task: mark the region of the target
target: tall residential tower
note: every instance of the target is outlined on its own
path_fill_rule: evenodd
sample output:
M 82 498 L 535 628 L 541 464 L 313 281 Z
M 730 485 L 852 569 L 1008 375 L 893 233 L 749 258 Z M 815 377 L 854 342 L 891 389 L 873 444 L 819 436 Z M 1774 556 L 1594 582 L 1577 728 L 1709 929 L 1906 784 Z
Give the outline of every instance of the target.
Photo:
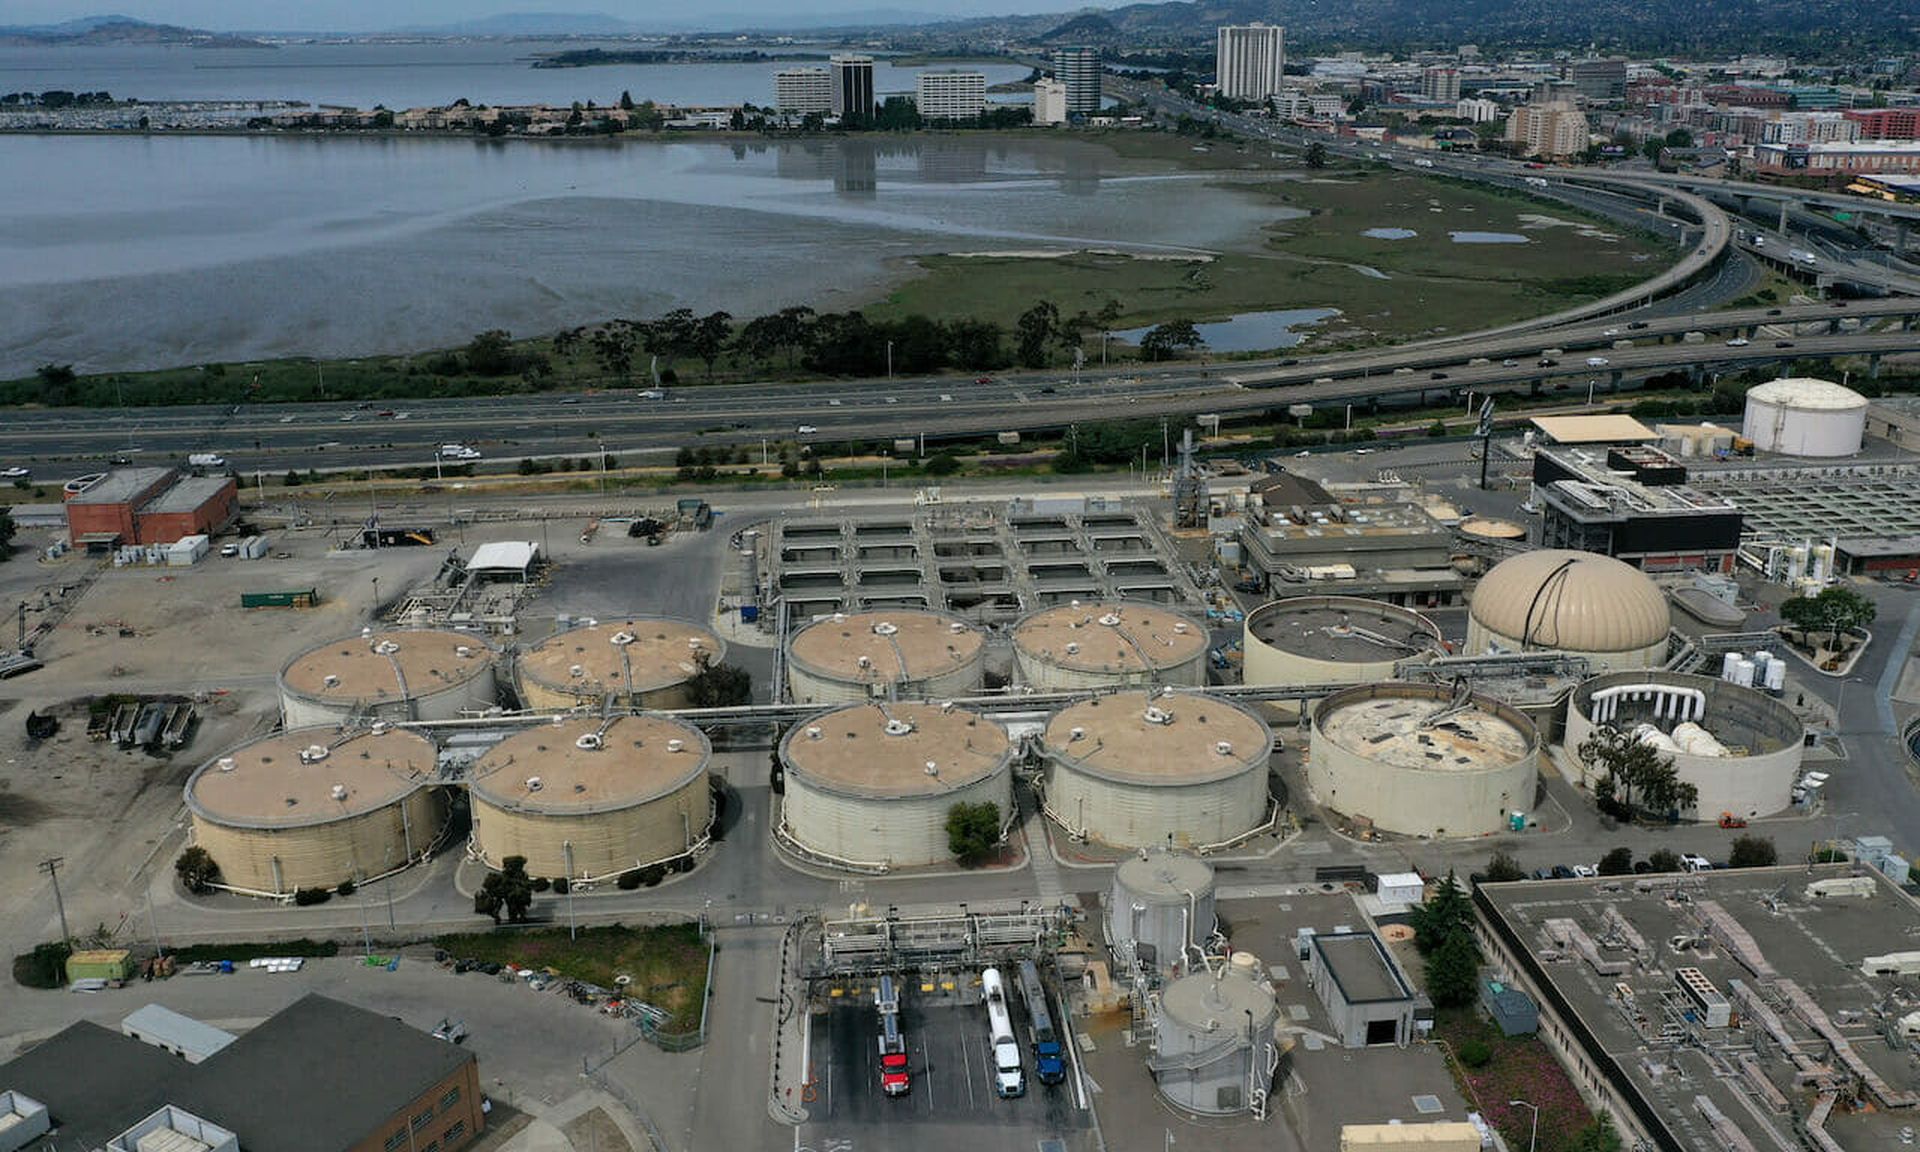
M 1255 23 L 1248 25 L 1219 27 L 1217 31 L 1217 59 L 1216 70 L 1219 94 L 1232 99 L 1264 101 L 1282 90 L 1284 70 L 1284 32 L 1283 27 Z
M 1091 47 L 1057 48 L 1053 54 L 1053 69 L 1055 76 L 1065 87 L 1066 114 L 1070 119 L 1095 115 L 1100 109 L 1101 86 L 1101 66 L 1097 50 Z

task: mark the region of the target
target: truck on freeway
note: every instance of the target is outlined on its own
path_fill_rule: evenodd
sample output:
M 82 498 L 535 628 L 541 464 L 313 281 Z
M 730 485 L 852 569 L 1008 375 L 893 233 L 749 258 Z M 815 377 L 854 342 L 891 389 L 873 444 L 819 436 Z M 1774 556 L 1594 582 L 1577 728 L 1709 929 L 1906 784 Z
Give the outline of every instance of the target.
M 994 1061 L 996 1094 L 1003 1099 L 1016 1098 L 1025 1095 L 1025 1082 L 1020 1048 L 1014 1037 L 1004 980 L 998 968 L 989 966 L 982 972 L 982 998 L 988 1010 L 990 1044 Z
M 1064 1052 L 1052 1021 L 1044 986 L 1033 961 L 1022 959 L 1017 968 L 1019 985 L 1030 1023 L 1033 1053 L 1035 1057 L 1037 1077 L 1043 1085 L 1056 1085 L 1064 1082 L 1066 1075 Z

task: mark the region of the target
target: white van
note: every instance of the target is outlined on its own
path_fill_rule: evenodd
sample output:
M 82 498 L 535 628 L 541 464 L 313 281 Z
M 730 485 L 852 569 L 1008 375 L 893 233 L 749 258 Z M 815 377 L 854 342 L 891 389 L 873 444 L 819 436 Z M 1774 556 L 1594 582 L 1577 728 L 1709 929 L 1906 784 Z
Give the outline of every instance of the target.
M 1691 873 L 1699 873 L 1713 870 L 1713 864 L 1704 857 L 1691 854 L 1682 854 L 1679 859 L 1682 870 Z

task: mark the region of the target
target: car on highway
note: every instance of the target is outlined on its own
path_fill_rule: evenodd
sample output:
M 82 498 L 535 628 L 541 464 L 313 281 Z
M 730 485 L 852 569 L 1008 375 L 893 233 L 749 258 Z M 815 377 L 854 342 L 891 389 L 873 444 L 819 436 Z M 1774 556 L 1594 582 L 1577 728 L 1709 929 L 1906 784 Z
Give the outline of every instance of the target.
M 952 394 L 943 393 L 939 395 L 939 400 L 942 402 L 953 402 L 954 398 Z
M 23 479 L 31 476 L 30 469 L 19 466 L 11 466 L 0 470 L 0 478 L 13 479 Z
M 1560 362 L 1556 359 L 1548 357 L 1542 357 L 1537 362 L 1537 367 L 1555 367 Z
M 1769 317 L 1782 315 L 1782 310 L 1779 308 L 1770 308 L 1766 313 Z
M 818 427 L 808 424 L 802 424 L 797 427 L 797 434 L 804 435 L 810 435 L 818 432 Z
M 1430 373 L 1430 379 L 1439 380 L 1443 380 L 1448 378 L 1448 373 L 1444 371 L 1434 371 Z
M 1745 347 L 1752 343 L 1748 339 L 1741 337 L 1735 337 L 1725 341 L 1725 346 L 1730 347 Z
M 641 391 L 637 394 L 637 398 L 643 400 L 663 400 L 667 397 L 664 390 L 655 388 Z
M 975 379 L 974 383 L 978 385 L 984 385 L 994 383 L 994 378 L 990 376 L 980 376 Z
M 1507 368 L 1518 367 L 1518 361 L 1514 359 L 1509 358 L 1507 359 L 1503 359 L 1500 366 Z
M 1614 337 L 1619 335 L 1620 331 L 1618 328 L 1608 328 L 1601 333 L 1605 337 Z
M 829 406 L 837 407 L 842 406 L 842 401 L 837 398 L 831 398 L 827 401 Z
M 1043 395 L 1053 395 L 1057 393 L 1057 388 L 1051 385 L 1041 387 L 1040 392 Z
M 463 460 L 477 460 L 481 458 L 481 453 L 474 449 L 460 444 L 445 444 L 440 447 L 438 454 L 441 458 Z
M 1586 358 L 1586 366 L 1593 368 L 1599 368 L 1608 366 L 1610 362 L 1608 358 L 1596 356 Z
M 1627 326 L 1631 330 L 1641 330 L 1649 327 L 1648 321 L 1633 321 Z
M 1780 340 L 1775 342 L 1774 347 L 1778 349 L 1789 349 L 1795 347 L 1794 342 L 1789 340 Z

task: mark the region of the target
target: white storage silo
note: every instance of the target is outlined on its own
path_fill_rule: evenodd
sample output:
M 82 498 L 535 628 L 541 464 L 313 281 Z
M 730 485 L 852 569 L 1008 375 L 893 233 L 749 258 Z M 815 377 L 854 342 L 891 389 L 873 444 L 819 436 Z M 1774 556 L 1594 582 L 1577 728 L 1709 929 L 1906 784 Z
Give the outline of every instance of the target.
M 1107 913 L 1109 939 L 1119 956 L 1134 958 L 1143 969 L 1177 975 L 1195 965 L 1216 928 L 1214 870 L 1197 856 L 1154 848 L 1123 859 L 1115 869 Z
M 1755 386 L 1746 394 L 1743 433 L 1760 451 L 1807 457 L 1839 457 L 1859 453 L 1863 442 L 1869 401 L 1857 392 L 1831 381 L 1814 378 L 1798 377 L 1778 379 Z
M 1275 1029 L 1279 1014 L 1272 988 L 1230 965 L 1220 964 L 1216 972 L 1195 971 L 1171 983 L 1160 994 L 1154 1020 L 1154 1045 L 1147 1062 L 1161 1094 L 1177 1108 L 1203 1115 L 1235 1115 L 1264 1105 L 1279 1060 Z

